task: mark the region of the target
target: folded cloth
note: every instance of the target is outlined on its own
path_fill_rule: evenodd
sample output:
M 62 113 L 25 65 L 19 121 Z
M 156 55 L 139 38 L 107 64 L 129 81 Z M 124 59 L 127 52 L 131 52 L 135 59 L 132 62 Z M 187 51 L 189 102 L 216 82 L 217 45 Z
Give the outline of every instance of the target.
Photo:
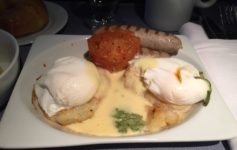
M 229 108 L 233 115 L 237 121 L 237 63 L 237 40 L 232 40 L 212 39 L 208 39 L 207 35 L 203 29 L 200 25 L 189 22 L 183 25 L 180 30 L 180 34 L 186 35 L 188 37 L 197 53 L 205 68 L 207 72 L 210 77 Z M 237 150 L 237 138 L 229 140 L 230 146 L 233 150 Z

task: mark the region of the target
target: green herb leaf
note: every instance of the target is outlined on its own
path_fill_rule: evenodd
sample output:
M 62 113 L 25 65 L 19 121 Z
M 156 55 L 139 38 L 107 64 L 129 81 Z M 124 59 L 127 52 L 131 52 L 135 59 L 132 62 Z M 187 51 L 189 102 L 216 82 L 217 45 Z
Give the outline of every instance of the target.
M 203 105 L 206 106 L 209 104 L 210 98 L 212 92 L 212 88 L 211 83 L 208 79 L 205 78 L 203 72 L 198 73 L 201 75 L 199 77 L 195 77 L 196 79 L 200 79 L 205 81 L 205 83 L 206 81 L 209 86 L 209 90 L 207 91 L 207 95 L 205 99 L 203 101 Z
M 113 115 L 114 120 L 116 128 L 117 128 L 120 133 L 127 133 L 128 129 L 131 129 L 133 131 L 137 131 L 141 129 L 144 125 L 145 124 L 143 120 L 142 121 L 142 116 L 138 114 L 132 113 L 127 112 L 117 108 L 116 107 L 115 112 Z

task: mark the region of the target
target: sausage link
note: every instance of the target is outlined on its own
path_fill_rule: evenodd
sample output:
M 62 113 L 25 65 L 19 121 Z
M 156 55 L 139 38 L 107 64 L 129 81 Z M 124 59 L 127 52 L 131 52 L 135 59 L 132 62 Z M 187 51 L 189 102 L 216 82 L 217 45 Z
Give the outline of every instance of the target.
M 117 28 L 119 28 L 127 30 L 134 32 L 135 36 L 139 37 L 141 40 L 141 46 L 147 48 L 155 50 L 159 50 L 164 51 L 170 54 L 177 54 L 178 50 L 182 48 L 182 43 L 180 39 L 174 35 L 170 33 L 160 31 L 146 28 L 133 26 L 123 25 L 120 26 L 116 25 L 112 25 L 114 26 L 109 26 L 103 27 L 97 30 L 96 33 L 103 32 L 101 31 L 109 30 Z

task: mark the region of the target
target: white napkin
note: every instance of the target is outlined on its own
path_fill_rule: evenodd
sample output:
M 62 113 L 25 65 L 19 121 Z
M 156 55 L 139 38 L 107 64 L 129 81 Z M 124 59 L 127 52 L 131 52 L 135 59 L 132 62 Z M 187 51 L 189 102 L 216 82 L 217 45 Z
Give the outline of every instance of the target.
M 201 26 L 193 23 L 188 23 L 184 24 L 180 30 L 180 34 L 186 35 L 189 39 L 193 45 L 201 60 L 204 65 L 207 72 L 214 83 L 219 92 L 235 118 L 237 121 L 237 40 L 232 40 L 212 39 L 208 39 L 207 35 Z M 236 138 L 229 141 L 232 150 L 237 150 L 237 138 Z

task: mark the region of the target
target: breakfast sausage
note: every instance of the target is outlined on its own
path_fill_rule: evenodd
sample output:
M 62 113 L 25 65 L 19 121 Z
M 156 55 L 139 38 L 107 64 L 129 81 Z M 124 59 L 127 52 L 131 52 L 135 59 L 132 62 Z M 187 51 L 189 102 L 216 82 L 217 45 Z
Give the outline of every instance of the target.
M 182 43 L 180 39 L 174 35 L 170 33 L 160 31 L 151 29 L 133 26 L 123 25 L 120 26 L 115 25 L 111 26 L 103 27 L 97 30 L 96 33 L 102 32 L 102 31 L 116 28 L 120 28 L 134 32 L 135 36 L 139 37 L 141 40 L 141 46 L 147 48 L 155 50 L 159 50 L 164 51 L 170 54 L 177 54 L 178 50 L 182 48 Z

